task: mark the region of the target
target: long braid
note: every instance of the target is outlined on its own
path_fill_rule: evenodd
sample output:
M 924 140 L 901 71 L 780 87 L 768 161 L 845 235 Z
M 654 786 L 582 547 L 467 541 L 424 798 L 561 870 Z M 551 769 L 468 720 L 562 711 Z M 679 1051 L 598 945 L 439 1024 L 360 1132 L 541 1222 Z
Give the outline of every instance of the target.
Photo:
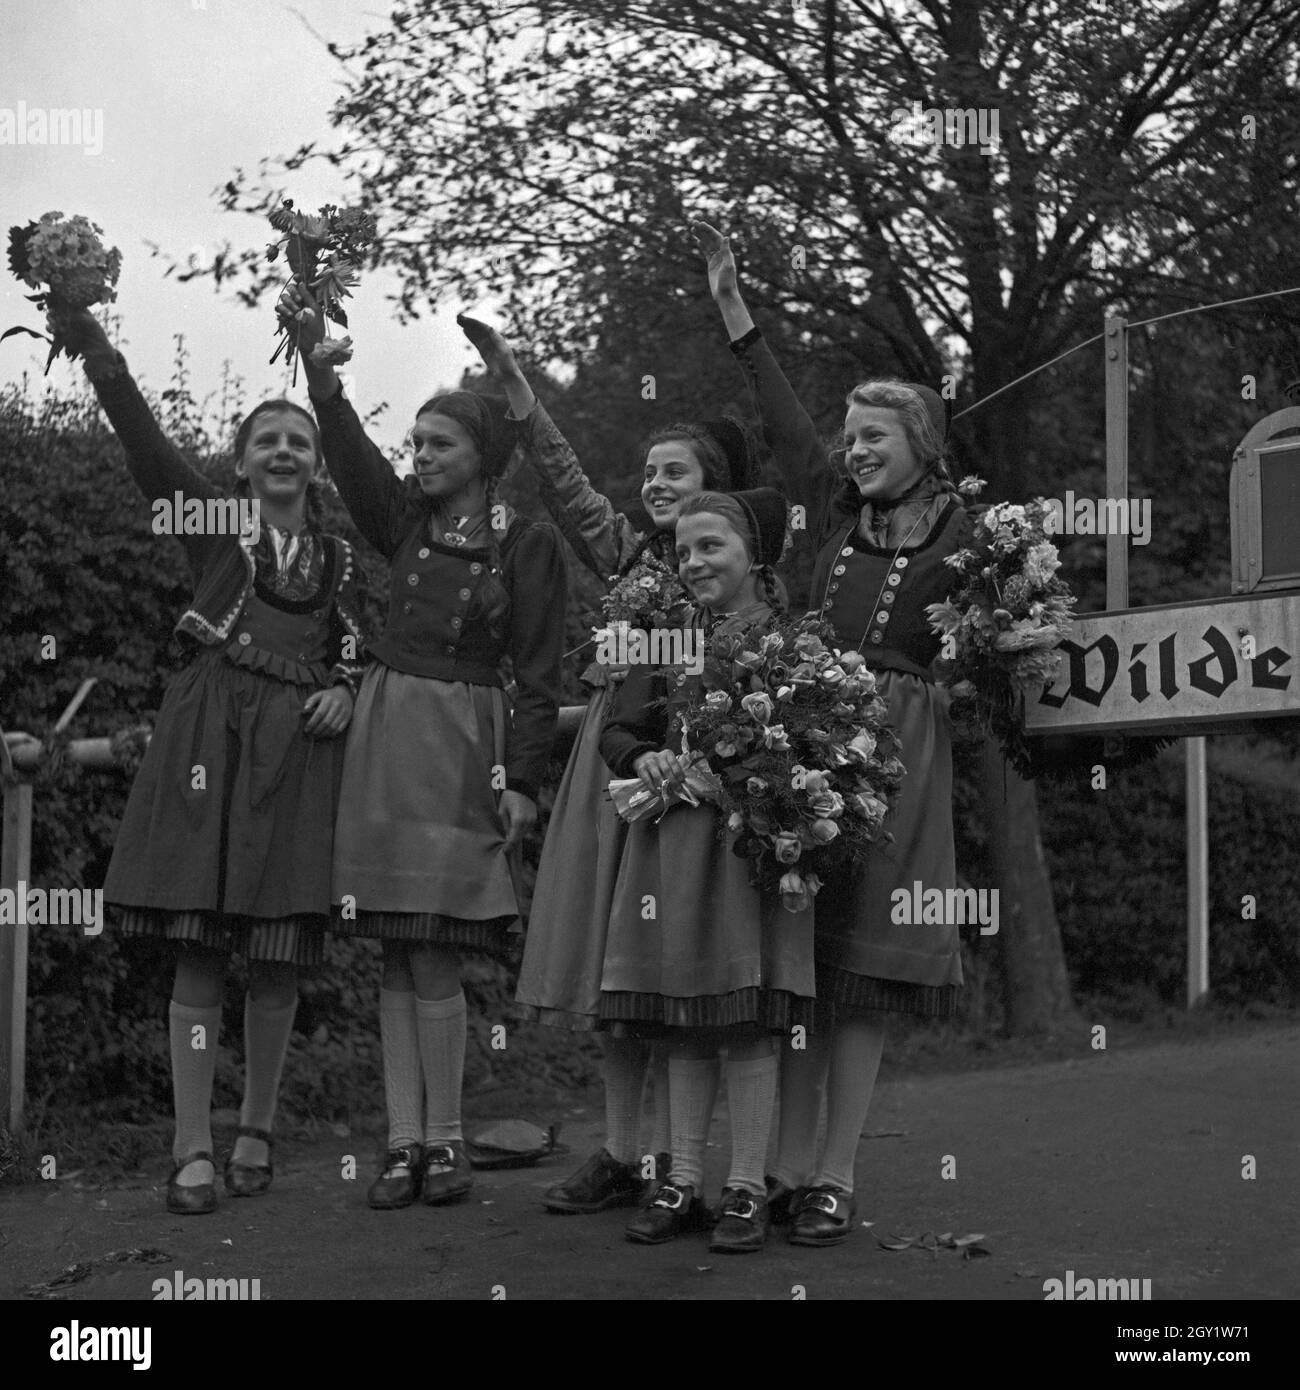
M 779 614 L 785 614 L 787 610 L 787 601 L 783 588 L 779 583 L 773 567 L 768 564 L 764 564 L 759 571 L 765 599 L 770 606 Z

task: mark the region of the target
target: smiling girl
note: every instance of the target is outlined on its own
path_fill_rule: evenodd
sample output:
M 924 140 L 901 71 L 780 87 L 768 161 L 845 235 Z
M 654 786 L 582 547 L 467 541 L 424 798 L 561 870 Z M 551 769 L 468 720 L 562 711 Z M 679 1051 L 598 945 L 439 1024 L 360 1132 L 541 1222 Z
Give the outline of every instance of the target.
M 210 1115 L 224 979 L 232 950 L 248 958 L 251 976 L 245 1010 L 246 1077 L 237 1141 L 224 1173 L 231 1196 L 258 1196 L 272 1183 L 271 1136 L 279 1084 L 296 1009 L 298 967 L 320 965 L 330 905 L 331 848 L 343 757 L 342 734 L 351 719 L 361 637 L 354 557 L 346 542 L 321 532 L 313 516 L 313 480 L 322 458 L 312 417 L 286 400 L 257 405 L 235 437 L 236 497 L 257 503 L 261 535 L 180 535 L 195 582 L 194 601 L 176 626 L 191 661 L 169 684 L 145 758 L 132 787 L 103 892 L 120 910 L 123 931 L 177 941 L 179 953 L 169 1018 L 176 1126 L 166 1208 L 176 1214 L 207 1214 L 217 1206 Z M 60 332 L 84 358 L 87 374 L 126 451 L 130 473 L 147 499 L 220 499 L 226 494 L 188 466 L 160 431 L 146 403 L 94 317 L 82 310 L 60 321 Z
M 705 223 L 695 223 L 694 232 L 708 261 L 710 285 L 792 497 L 817 521 L 812 601 L 832 624 L 844 650 L 858 650 L 875 673 L 908 768 L 897 804 L 884 824 L 894 842 L 875 848 L 862 864 L 826 883 L 816 901 L 817 1028 L 805 1050 L 783 1049 L 778 1157 L 769 1185 L 774 1219 L 792 1220 L 790 1240 L 803 1245 L 836 1245 L 852 1230 L 855 1155 L 873 1093 L 890 1010 L 938 1018 L 952 1015 L 962 975 L 956 925 L 894 924 L 891 894 L 899 886 L 952 889 L 956 882 L 952 800 L 951 732 L 945 693 L 936 687 L 932 670 L 940 646 L 926 619 L 926 605 L 946 599 L 954 586 L 954 571 L 943 561 L 968 543 L 972 522 L 948 475 L 944 451 L 948 415 L 944 401 L 928 386 L 898 381 L 868 381 L 848 393 L 841 446 L 829 453 L 751 318 L 739 292 L 735 262 L 726 239 Z M 827 1110 L 826 1141 L 817 1149 L 818 1116 L 824 1092 Z
M 306 292 L 295 283 L 281 295 L 280 313 L 298 323 L 302 355 L 328 467 L 358 528 L 392 565 L 389 617 L 361 685 L 347 756 L 336 834 L 334 893 L 344 932 L 382 939 L 384 959 L 381 1026 L 389 1128 L 386 1164 L 367 1196 L 372 1208 L 443 1204 L 464 1198 L 473 1183 L 461 1129 L 461 1089 L 466 1040 L 466 1007 L 460 981 L 460 954 L 467 949 L 504 956 L 520 910 L 508 858 L 536 818 L 536 799 L 555 732 L 567 586 L 560 540 L 553 528 L 527 520 L 496 500 L 496 486 L 515 446 L 515 432 L 496 404 L 465 390 L 434 397 L 418 408 L 411 436 L 415 477 L 402 481 L 366 435 L 332 368 L 311 362 L 312 348 L 323 339 L 323 318 Z M 508 657 L 517 691 L 511 719 L 499 669 Z
M 702 426 L 681 424 L 656 432 L 640 445 L 641 497 L 652 527 L 641 532 L 590 484 L 573 451 L 533 393 L 504 337 L 483 323 L 461 315 L 459 322 L 505 390 L 527 459 L 536 472 L 543 501 L 583 565 L 608 584 L 638 571 L 662 608 L 675 611 L 670 621 L 687 621 L 685 595 L 674 572 L 673 529 L 683 503 L 706 488 L 727 491 L 754 485 L 758 472 L 747 436 L 734 422 L 723 420 Z M 624 672 L 593 662 L 582 675 L 592 693 L 551 813 L 534 895 L 517 995 L 523 1016 L 573 1030 L 607 1030 L 598 1010 L 610 905 L 626 830 L 605 795 L 609 774 L 598 745 L 612 694 Z M 642 1098 L 653 1055 L 649 1040 L 605 1034 L 606 1139 L 604 1147 L 569 1178 L 544 1193 L 544 1206 L 558 1214 L 586 1214 L 639 1201 L 644 1186 L 640 1129 Z M 656 1070 L 654 1128 L 648 1150 L 657 1167 L 669 1146 L 666 1063 L 661 1056 Z
M 634 1243 L 657 1244 L 704 1223 L 701 1189 L 706 1145 L 725 1049 L 732 1146 L 730 1169 L 709 1248 L 722 1253 L 748 1253 L 763 1247 L 768 1225 L 764 1168 L 777 1080 L 776 1035 L 811 1026 L 813 1006 L 812 911 L 791 912 L 750 884 L 748 865 L 731 851 L 734 834 L 720 835 L 718 807 L 677 805 L 658 820 L 640 820 L 630 826 L 613 896 L 600 997 L 601 1018 L 634 1034 L 666 1032 L 671 1039 L 670 1088 L 672 1146 L 670 1172 L 626 1234 Z M 761 633 L 774 616 L 772 567 L 781 556 L 786 524 L 785 498 L 771 488 L 725 495 L 706 492 L 683 503 L 675 531 L 680 570 L 709 637 Z M 652 792 L 682 777 L 676 710 L 703 696 L 706 679 L 639 666 L 618 691 L 600 748 L 615 776 L 637 776 Z

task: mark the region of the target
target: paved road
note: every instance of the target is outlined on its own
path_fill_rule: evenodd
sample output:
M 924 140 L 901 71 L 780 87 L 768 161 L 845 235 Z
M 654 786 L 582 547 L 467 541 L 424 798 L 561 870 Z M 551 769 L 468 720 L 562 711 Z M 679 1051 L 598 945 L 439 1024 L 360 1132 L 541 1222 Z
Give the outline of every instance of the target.
M 1102 1053 L 1081 1048 L 1078 1059 L 952 1075 L 904 1077 L 882 1085 L 857 1160 L 861 1220 L 875 1223 L 835 1250 L 801 1250 L 775 1238 L 764 1253 L 743 1257 L 712 1256 L 699 1236 L 656 1248 L 633 1247 L 623 1239 L 624 1211 L 589 1217 L 549 1217 L 538 1206 L 539 1192 L 574 1165 L 567 1157 L 537 1169 L 481 1175 L 471 1200 L 456 1208 L 372 1213 L 364 1205 L 374 1145 L 344 1139 L 290 1150 L 268 1198 L 226 1202 L 212 1218 L 171 1218 L 160 1207 L 163 1176 L 102 1192 L 67 1182 L 29 1186 L 0 1197 L 0 1296 L 10 1298 L 75 1262 L 96 1262 L 91 1276 L 67 1288 L 65 1299 L 148 1299 L 159 1277 L 256 1278 L 266 1299 L 489 1299 L 503 1288 L 508 1299 L 793 1299 L 932 1299 L 1041 1300 L 1049 1278 L 1150 1278 L 1153 1299 L 1292 1299 L 1300 1290 L 1300 1024 L 1278 1024 L 1244 1035 Z M 989 1257 L 964 1261 L 955 1250 L 885 1252 L 874 1237 L 925 1232 L 984 1235 Z M 569 1120 L 564 1136 L 579 1158 L 600 1142 L 594 1111 Z M 112 1251 L 148 1246 L 167 1253 L 160 1266 L 98 1263 Z M 710 1151 L 709 1186 L 715 1192 L 725 1171 L 726 1119 L 718 1119 Z M 342 1180 L 342 1155 L 358 1156 L 358 1179 Z M 955 1160 L 955 1178 L 941 1176 L 946 1155 Z M 1256 1177 L 1242 1177 L 1252 1157 Z

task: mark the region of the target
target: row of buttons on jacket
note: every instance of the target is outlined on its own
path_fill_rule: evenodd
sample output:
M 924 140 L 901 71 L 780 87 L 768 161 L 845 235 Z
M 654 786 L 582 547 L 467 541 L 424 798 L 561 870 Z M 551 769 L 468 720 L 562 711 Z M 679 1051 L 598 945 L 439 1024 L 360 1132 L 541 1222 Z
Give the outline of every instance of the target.
M 895 591 L 902 581 L 902 571 L 910 564 L 907 556 L 897 555 L 885 582 L 887 586 L 880 596 L 880 602 L 884 605 L 874 616 L 872 621 L 875 625 L 868 631 L 868 641 L 879 646 L 884 640 L 884 629 L 890 618 L 890 609 L 896 598 Z M 854 547 L 850 545 L 843 548 L 840 553 L 840 562 L 833 569 L 831 582 L 827 591 L 829 596 L 835 594 L 840 586 L 838 577 L 844 574 L 847 568 L 843 561 L 854 554 Z M 833 598 L 827 597 L 823 611 L 828 612 L 835 606 Z
M 411 587 L 419 586 L 420 578 L 418 574 L 412 573 L 407 576 L 407 584 Z M 466 586 L 459 590 L 458 597 L 463 601 L 467 601 L 471 596 L 472 590 Z M 462 626 L 462 618 L 458 615 L 451 618 L 451 626 L 459 633 Z M 483 566 L 478 562 L 472 562 L 469 568 L 472 575 L 476 576 L 482 572 Z M 419 559 L 427 559 L 431 553 L 429 547 L 422 547 L 417 553 Z M 402 603 L 402 612 L 409 615 L 413 610 L 413 605 L 409 600 Z M 453 642 L 444 647 L 445 655 L 454 656 L 456 649 Z

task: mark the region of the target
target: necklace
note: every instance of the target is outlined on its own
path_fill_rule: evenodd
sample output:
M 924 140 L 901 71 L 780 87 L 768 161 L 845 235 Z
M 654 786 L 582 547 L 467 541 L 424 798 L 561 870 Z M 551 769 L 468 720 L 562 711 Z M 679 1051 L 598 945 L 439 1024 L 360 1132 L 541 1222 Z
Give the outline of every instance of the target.
M 863 649 L 873 621 L 880 607 L 888 582 L 901 554 L 922 521 L 929 513 L 930 509 L 928 505 L 918 516 L 904 538 L 895 551 L 886 572 L 886 576 L 876 600 L 869 611 L 871 615 L 868 620 L 868 624 L 855 648 L 858 652 Z M 839 555 L 847 558 L 852 552 L 852 547 L 849 543 L 860 522 L 854 520 L 846 531 L 837 549 Z M 823 615 L 831 591 L 830 587 L 834 576 L 834 566 L 831 566 L 818 615 Z
M 440 504 L 430 518 L 431 535 L 437 540 L 437 531 L 441 526 L 443 543 L 457 547 L 466 546 L 471 538 L 483 529 L 486 515 L 481 515 L 469 526 L 471 519 L 468 515 L 462 516 L 448 514 Z

